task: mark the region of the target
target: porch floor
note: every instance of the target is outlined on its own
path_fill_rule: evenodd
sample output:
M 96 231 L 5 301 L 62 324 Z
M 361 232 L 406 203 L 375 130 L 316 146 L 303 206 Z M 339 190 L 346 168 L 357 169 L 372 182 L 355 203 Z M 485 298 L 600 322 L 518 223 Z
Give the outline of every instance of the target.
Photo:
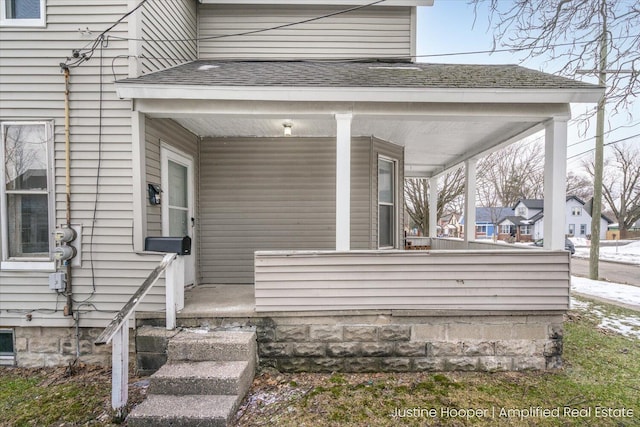
M 224 285 L 220 284 L 203 284 L 185 290 L 185 302 L 184 307 L 181 311 L 177 313 L 177 317 L 189 317 L 232 316 L 255 316 L 255 294 L 253 285 L 239 284 Z

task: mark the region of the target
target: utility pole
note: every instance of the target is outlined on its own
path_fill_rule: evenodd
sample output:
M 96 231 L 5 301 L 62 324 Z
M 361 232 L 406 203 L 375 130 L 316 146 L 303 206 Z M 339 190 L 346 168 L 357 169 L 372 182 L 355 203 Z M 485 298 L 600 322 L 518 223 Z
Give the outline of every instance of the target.
M 604 150 L 604 128 L 606 96 L 604 93 L 597 105 L 597 110 L 595 144 L 594 175 L 594 193 L 592 207 L 591 240 L 590 253 L 589 274 L 591 280 L 599 280 L 599 258 L 602 204 L 602 197 Z M 608 46 L 607 45 L 607 20 L 606 1 L 602 0 L 600 7 L 600 14 L 602 18 L 602 29 L 600 50 L 599 71 L 599 77 L 598 82 L 600 86 L 606 86 Z

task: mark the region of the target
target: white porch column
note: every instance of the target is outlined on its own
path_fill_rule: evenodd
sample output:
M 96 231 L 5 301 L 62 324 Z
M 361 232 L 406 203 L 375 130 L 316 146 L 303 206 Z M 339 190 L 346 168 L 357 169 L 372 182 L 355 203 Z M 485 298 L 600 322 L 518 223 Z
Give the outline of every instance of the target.
M 565 248 L 565 232 L 566 182 L 567 142 L 567 120 L 553 119 L 545 125 L 545 155 L 544 178 L 544 249 L 561 250 Z
M 465 189 L 464 234 L 464 241 L 469 242 L 475 240 L 476 205 L 476 171 L 477 159 L 470 159 L 465 161 Z
M 335 115 L 337 125 L 336 148 L 336 250 L 341 251 L 346 251 L 350 250 L 350 207 L 351 143 L 351 127 L 352 113 L 340 113 Z
M 438 178 L 429 178 L 429 197 L 428 201 L 429 213 L 429 237 L 433 238 L 437 237 L 437 208 L 438 192 L 437 188 Z

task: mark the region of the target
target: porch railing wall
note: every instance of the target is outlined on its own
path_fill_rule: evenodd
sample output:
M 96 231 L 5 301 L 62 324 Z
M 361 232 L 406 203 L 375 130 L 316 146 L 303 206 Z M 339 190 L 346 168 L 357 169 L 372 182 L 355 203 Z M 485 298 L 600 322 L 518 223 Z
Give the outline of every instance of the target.
M 494 250 L 478 250 L 384 251 L 316 252 L 257 252 L 255 258 L 255 287 L 256 311 L 310 311 L 379 309 L 394 310 L 474 310 L 489 311 L 568 310 L 570 277 L 569 254 L 563 251 L 523 250 L 512 249 Z

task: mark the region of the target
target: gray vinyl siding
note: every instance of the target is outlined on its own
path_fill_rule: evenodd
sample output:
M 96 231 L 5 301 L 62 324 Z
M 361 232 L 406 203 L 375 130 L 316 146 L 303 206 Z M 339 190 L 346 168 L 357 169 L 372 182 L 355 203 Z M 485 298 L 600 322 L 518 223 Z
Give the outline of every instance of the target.
M 396 242 L 397 248 L 403 247 L 404 203 L 404 147 L 373 137 L 371 164 L 373 185 L 371 187 L 371 211 L 374 219 L 371 221 L 370 238 L 370 248 L 378 248 L 378 192 L 377 177 L 378 160 L 381 156 L 396 161 L 396 222 L 397 226 L 396 233 Z
M 141 9 L 140 20 L 141 26 L 138 37 L 146 39 L 140 43 L 139 74 L 144 74 L 164 69 L 186 62 L 197 59 L 197 27 L 196 0 L 164 0 L 147 2 Z
M 368 309 L 469 310 L 499 311 L 504 310 L 568 310 L 569 304 L 570 267 L 568 252 L 497 251 L 370 251 L 335 253 L 256 253 L 256 277 L 255 286 L 256 310 L 260 312 L 278 311 L 364 310 Z
M 248 32 L 302 21 L 347 9 L 347 6 L 316 6 L 284 5 L 276 6 L 254 5 L 200 5 L 199 10 L 199 59 L 238 58 L 259 58 L 282 59 L 311 58 L 352 58 L 394 56 L 407 56 L 411 54 L 411 7 L 370 7 L 284 28 L 251 34 L 226 37 L 227 35 Z
M 200 263 L 203 283 L 253 283 L 254 250 L 300 249 L 335 249 L 335 139 L 315 138 L 276 138 L 272 139 L 204 139 L 200 151 Z M 352 239 L 354 248 L 367 248 L 370 215 L 369 210 L 369 166 L 370 138 L 356 138 L 352 142 Z
M 114 77 L 121 78 L 128 76 L 126 56 L 129 52 L 127 41 L 111 38 L 106 48 L 96 51 L 92 59 L 79 67 L 71 69 L 70 92 L 72 224 L 82 224 L 82 266 L 73 269 L 74 300 L 87 302 L 80 309 L 80 326 L 104 326 L 124 304 L 160 260 L 159 256 L 140 256 L 133 253 L 132 242 L 133 217 L 131 127 L 131 101 L 117 99 L 112 83 Z M 47 26 L 43 28 L 0 27 L 1 48 L 0 71 L 0 116 L 2 120 L 53 120 L 55 124 L 55 224 L 62 224 L 65 219 L 64 77 L 59 66 L 76 49 L 86 46 L 92 39 L 82 38 L 78 30 L 89 27 L 95 37 L 125 14 L 129 6 L 127 0 L 109 0 L 78 2 L 63 0 L 47 0 Z M 62 314 L 65 298 L 48 289 L 48 272 L 12 271 L 2 270 L 0 274 L 0 325 L 47 326 L 71 325 L 74 321 Z M 145 299 L 142 309 L 162 309 L 164 302 L 163 291 L 159 285 Z M 128 24 L 124 22 L 114 28 L 110 35 L 124 38 L 128 37 Z M 102 118 L 100 121 L 99 80 L 102 74 Z M 27 322 L 24 315 L 32 312 L 33 321 Z M 100 177 L 96 187 L 96 172 L 100 164 Z
M 146 118 L 145 123 L 145 147 L 146 183 L 161 185 L 160 147 L 162 142 L 167 144 L 190 156 L 194 159 L 195 198 L 196 204 L 194 208 L 197 213 L 198 209 L 197 205 L 198 197 L 198 165 L 197 160 L 198 142 L 198 138 L 190 132 L 182 127 L 174 121 L 169 119 L 158 119 Z M 162 236 L 162 228 L 161 205 L 151 205 L 147 199 L 146 203 L 147 225 L 147 231 L 146 236 Z

